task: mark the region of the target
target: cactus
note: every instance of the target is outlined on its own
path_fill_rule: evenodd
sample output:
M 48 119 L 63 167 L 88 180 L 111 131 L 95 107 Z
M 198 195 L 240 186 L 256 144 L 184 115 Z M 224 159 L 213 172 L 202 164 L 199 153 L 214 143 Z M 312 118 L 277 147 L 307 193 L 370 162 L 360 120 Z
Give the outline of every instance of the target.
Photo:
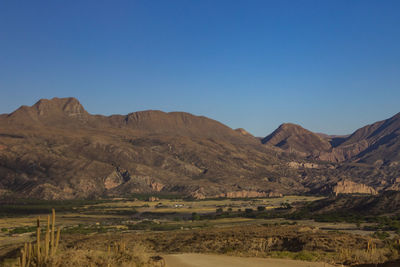
M 47 224 L 44 243 L 42 246 L 41 236 L 40 217 L 37 218 L 36 244 L 34 245 L 31 243 L 25 243 L 23 248 L 21 250 L 21 256 L 18 260 L 20 267 L 28 267 L 32 264 L 34 266 L 41 266 L 52 257 L 54 256 L 57 251 L 60 238 L 60 227 L 57 228 L 57 233 L 55 233 L 55 211 L 56 210 L 52 209 L 52 214 L 51 225 L 50 222 L 50 216 L 47 217 Z
M 53 256 L 55 252 L 54 249 L 55 251 L 55 243 L 54 245 L 55 239 L 55 211 L 56 210 L 52 209 L 52 220 L 51 237 L 51 242 L 50 240 L 51 244 L 50 243 L 51 247 L 51 253 L 50 251 L 51 256 Z
M 369 239 L 368 242 L 366 251 L 371 254 L 375 252 L 376 248 L 376 244 L 371 240 L 373 239 Z

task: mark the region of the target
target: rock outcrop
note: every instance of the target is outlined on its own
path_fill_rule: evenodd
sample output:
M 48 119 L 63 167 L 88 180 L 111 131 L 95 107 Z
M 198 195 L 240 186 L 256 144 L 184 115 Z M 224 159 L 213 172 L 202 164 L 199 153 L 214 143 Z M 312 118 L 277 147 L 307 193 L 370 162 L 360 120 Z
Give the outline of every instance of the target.
M 293 162 L 289 162 L 288 165 L 289 167 L 295 169 L 304 168 L 308 169 L 307 168 L 311 169 L 320 168 L 320 165 L 315 163 L 301 162 L 297 162 L 291 161 Z
M 267 197 L 268 195 L 268 193 L 260 191 L 256 191 L 240 190 L 242 191 L 237 191 L 224 193 L 220 195 L 221 197 L 234 198 L 244 198 L 261 197 Z
M 376 195 L 378 192 L 373 188 L 364 184 L 356 183 L 349 180 L 342 180 L 344 181 L 340 181 L 333 187 L 333 191 L 336 195 L 343 194 L 363 194 Z

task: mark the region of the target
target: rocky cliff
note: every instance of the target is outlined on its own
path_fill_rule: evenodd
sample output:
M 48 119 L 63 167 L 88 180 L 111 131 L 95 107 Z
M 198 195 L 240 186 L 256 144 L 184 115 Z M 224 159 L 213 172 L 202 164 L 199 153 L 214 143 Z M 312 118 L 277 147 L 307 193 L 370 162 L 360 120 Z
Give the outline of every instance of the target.
M 333 187 L 333 191 L 336 195 L 343 194 L 365 194 L 376 195 L 377 191 L 373 188 L 364 184 L 361 184 L 357 183 L 347 180 L 342 180 L 344 181 L 340 181 Z

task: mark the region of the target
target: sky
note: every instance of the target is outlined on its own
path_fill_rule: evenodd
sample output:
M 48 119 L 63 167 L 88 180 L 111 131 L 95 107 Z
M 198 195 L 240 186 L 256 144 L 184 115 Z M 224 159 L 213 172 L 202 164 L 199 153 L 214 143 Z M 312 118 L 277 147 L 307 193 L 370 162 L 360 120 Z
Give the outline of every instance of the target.
M 348 134 L 360 127 L 392 116 L 400 111 L 400 1 L 338 0 L 279 0 L 274 1 L 262 0 L 188 0 L 70 1 L 23 1 L 1 0 L 0 5 L 0 113 L 9 113 L 22 105 L 31 105 L 41 98 L 76 96 L 89 113 L 107 115 L 128 113 L 141 110 L 183 111 L 212 118 L 234 128 L 244 128 L 256 136 L 266 136 L 284 122 L 297 123 L 312 131 L 333 134 Z

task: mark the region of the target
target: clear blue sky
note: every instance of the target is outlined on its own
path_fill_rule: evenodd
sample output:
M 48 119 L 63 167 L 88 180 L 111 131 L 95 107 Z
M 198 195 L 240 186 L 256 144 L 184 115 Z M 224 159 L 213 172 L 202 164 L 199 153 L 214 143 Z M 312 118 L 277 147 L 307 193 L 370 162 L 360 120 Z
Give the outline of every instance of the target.
M 242 127 L 258 136 L 265 136 L 283 122 L 296 122 L 313 131 L 337 134 L 349 133 L 361 126 L 389 117 L 400 111 L 400 1 L 337 0 L 247 1 L 221 0 L 143 1 L 24 1 L 2 0 L 0 4 L 0 113 L 9 113 L 23 104 L 30 105 L 42 98 L 73 96 L 79 99 L 90 113 L 103 114 L 123 114 L 144 109 L 158 109 L 166 111 L 184 111 L 213 118 L 233 128 Z

